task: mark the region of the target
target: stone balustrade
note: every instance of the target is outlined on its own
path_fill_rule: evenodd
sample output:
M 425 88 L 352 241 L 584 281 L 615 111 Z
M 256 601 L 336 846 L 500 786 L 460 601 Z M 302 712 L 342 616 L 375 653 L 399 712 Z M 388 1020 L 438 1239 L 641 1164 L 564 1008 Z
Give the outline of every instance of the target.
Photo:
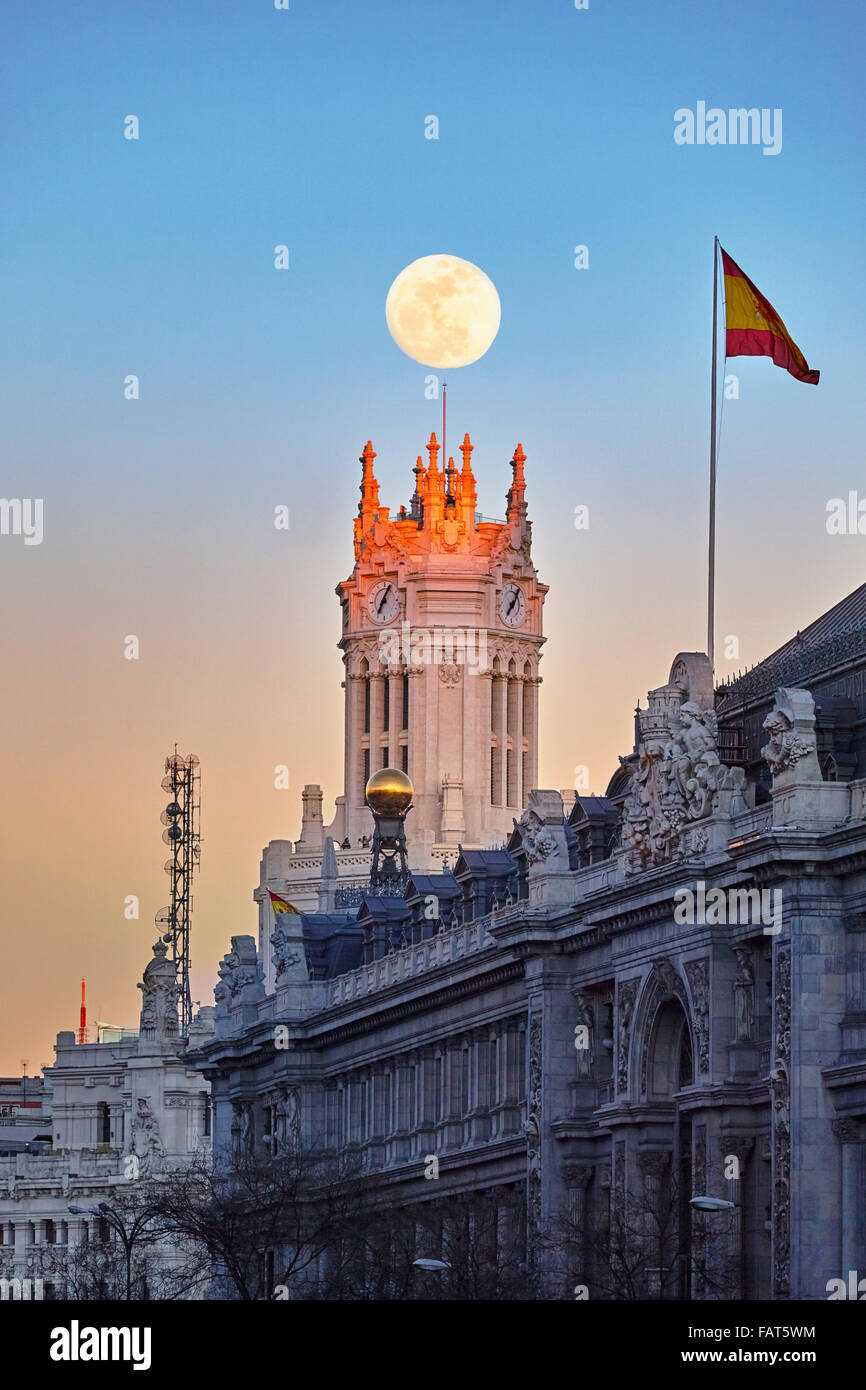
M 454 963 L 494 944 L 487 929 L 499 914 L 489 914 L 474 922 L 456 927 L 438 934 L 429 940 L 408 946 L 368 965 L 362 966 L 329 982 L 328 1004 L 332 1005 L 366 996 L 444 965 Z

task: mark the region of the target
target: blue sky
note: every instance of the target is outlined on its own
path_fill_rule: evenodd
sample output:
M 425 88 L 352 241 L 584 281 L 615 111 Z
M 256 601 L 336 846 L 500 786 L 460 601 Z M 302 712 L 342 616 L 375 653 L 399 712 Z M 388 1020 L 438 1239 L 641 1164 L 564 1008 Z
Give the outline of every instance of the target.
M 149 943 L 144 926 L 117 949 L 116 903 L 139 885 L 149 913 L 163 904 L 158 828 L 160 762 L 175 738 L 202 757 L 205 802 L 199 950 L 204 998 L 230 931 L 245 928 L 262 843 L 298 833 L 299 786 L 321 780 L 328 807 L 339 790 L 342 727 L 336 583 L 349 572 L 361 446 L 372 436 L 383 502 L 395 509 L 412 491 L 411 468 L 441 410 L 424 396 L 425 369 L 400 353 L 385 328 L 384 299 L 395 274 L 416 257 L 443 250 L 477 262 L 497 285 L 503 307 L 500 335 L 481 362 L 449 374 L 449 444 L 471 431 L 481 510 L 501 516 L 515 442 L 524 443 L 536 562 L 550 588 L 542 702 L 542 782 L 562 788 L 584 762 L 598 791 L 629 744 L 634 699 L 665 679 L 674 652 L 703 646 L 712 245 L 714 234 L 776 307 L 822 382 L 808 388 L 764 360 L 739 359 L 740 399 L 726 403 L 719 469 L 718 635 L 738 634 L 741 666 L 756 660 L 864 579 L 864 538 L 826 535 L 825 502 L 863 484 L 861 403 L 864 327 L 863 10 L 848 2 L 591 0 L 585 12 L 565 0 L 292 0 L 287 12 L 266 2 L 47 3 L 4 7 L 2 26 L 2 495 L 45 499 L 45 543 L 38 549 L 0 543 L 10 729 L 3 770 L 13 820 L 4 886 L 12 915 L 28 913 L 45 863 L 20 808 L 37 817 L 52 851 L 48 916 L 75 927 L 45 994 L 55 1020 L 61 988 L 74 1017 L 77 970 L 113 953 L 102 984 L 107 1006 Z M 673 112 L 697 104 L 783 109 L 783 152 L 770 158 L 754 147 L 677 147 Z M 141 634 L 143 659 L 134 673 L 118 657 L 125 633 Z M 272 790 L 270 768 L 291 764 L 291 805 Z M 278 538 L 270 521 L 275 503 L 291 505 L 292 531 Z M 590 531 L 574 530 L 575 505 L 590 506 Z M 291 270 L 275 271 L 272 250 L 289 245 Z M 126 374 L 140 376 L 140 400 L 123 399 Z M 139 116 L 140 140 L 122 138 L 126 115 Z M 574 245 L 589 247 L 589 269 L 574 270 Z M 439 140 L 423 138 L 427 115 L 439 116 Z

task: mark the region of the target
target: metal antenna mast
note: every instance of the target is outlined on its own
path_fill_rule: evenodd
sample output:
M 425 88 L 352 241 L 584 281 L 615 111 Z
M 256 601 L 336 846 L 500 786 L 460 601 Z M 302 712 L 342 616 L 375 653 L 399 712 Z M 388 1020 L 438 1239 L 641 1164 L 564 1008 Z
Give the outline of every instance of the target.
M 161 930 L 163 941 L 170 946 L 170 957 L 176 965 L 180 1010 L 179 1024 L 181 1036 L 186 1036 L 192 1019 L 192 1006 L 190 986 L 190 934 L 192 911 L 192 880 L 200 858 L 200 783 L 199 758 L 192 754 L 186 757 L 179 755 L 175 744 L 175 753 L 166 759 L 162 789 L 170 795 L 170 800 L 161 816 L 164 842 L 170 846 L 172 852 L 164 867 L 171 884 L 171 900 L 169 905 L 158 913 L 155 920 Z

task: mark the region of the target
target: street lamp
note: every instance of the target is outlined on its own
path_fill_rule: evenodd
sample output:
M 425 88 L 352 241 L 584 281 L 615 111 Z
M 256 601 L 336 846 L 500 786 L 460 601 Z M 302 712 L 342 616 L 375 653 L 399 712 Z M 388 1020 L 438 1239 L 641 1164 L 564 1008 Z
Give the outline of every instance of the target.
M 737 1207 L 736 1203 L 725 1199 L 708 1196 L 697 1196 L 690 1199 L 690 1205 L 698 1210 L 706 1212 L 734 1211 Z
M 722 1212 L 739 1213 L 739 1229 L 734 1228 L 736 1243 L 739 1248 L 738 1253 L 740 1296 L 744 1298 L 746 1289 L 746 1241 L 745 1224 L 743 1214 L 743 1204 L 720 1198 L 706 1195 L 700 1195 L 690 1199 L 690 1206 L 699 1211 L 709 1213 Z
M 157 1212 L 149 1208 L 137 1214 L 131 1226 L 127 1228 L 120 1214 L 106 1202 L 101 1202 L 94 1208 L 85 1208 L 69 1204 L 68 1209 L 71 1214 L 95 1216 L 104 1220 L 119 1236 L 123 1245 L 126 1259 L 126 1300 L 132 1300 L 132 1256 L 134 1245 L 148 1223 Z

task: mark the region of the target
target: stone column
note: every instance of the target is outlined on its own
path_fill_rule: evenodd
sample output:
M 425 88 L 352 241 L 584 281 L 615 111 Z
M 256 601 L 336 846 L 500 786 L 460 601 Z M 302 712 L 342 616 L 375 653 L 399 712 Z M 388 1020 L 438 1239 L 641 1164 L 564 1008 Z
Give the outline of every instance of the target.
M 401 767 L 400 754 L 400 737 L 402 721 L 402 686 L 403 678 L 401 674 L 390 673 L 387 677 L 389 684 L 389 722 L 388 745 L 388 762 L 391 767 L 397 768 Z
M 647 1298 L 676 1297 L 676 1290 L 663 1282 L 668 1276 L 666 1255 L 668 1246 L 674 1233 L 664 1224 L 663 1201 L 663 1183 L 670 1164 L 671 1153 L 661 1150 L 638 1151 L 637 1160 L 643 1179 L 643 1188 L 646 1207 L 646 1220 L 645 1227 L 650 1248 L 646 1272 L 648 1281 Z
M 539 677 L 524 678 L 525 704 L 523 718 L 523 734 L 527 741 L 527 772 L 528 786 L 523 787 L 523 799 L 525 804 L 529 791 L 537 787 L 538 777 L 538 742 L 537 733 L 538 723 L 537 718 Z
M 504 672 L 494 678 L 494 699 L 496 703 L 496 716 L 498 740 L 497 759 L 501 784 L 501 793 L 498 804 L 505 807 L 508 803 L 507 798 L 507 756 L 508 734 L 507 708 L 508 696 L 508 676 Z
M 363 756 L 360 744 L 364 734 L 364 713 L 366 678 L 358 675 L 346 675 L 346 719 L 345 752 L 346 790 L 348 803 L 347 812 L 363 805 Z M 350 824 L 347 818 L 346 833 L 350 834 Z
M 567 1191 L 568 1249 L 573 1252 L 572 1273 L 575 1283 L 586 1283 L 587 1267 L 587 1257 L 586 1246 L 588 1233 L 587 1224 L 587 1193 L 594 1171 L 593 1167 L 574 1162 L 563 1164 L 563 1180 Z
M 736 1158 L 737 1177 L 727 1178 L 726 1198 L 735 1204 L 732 1226 L 731 1254 L 735 1267 L 734 1291 L 722 1290 L 722 1297 L 743 1300 L 747 1297 L 746 1239 L 748 1226 L 745 1208 L 745 1174 L 747 1162 L 755 1143 L 754 1137 L 732 1137 L 723 1135 L 718 1139 L 723 1163 L 727 1168 L 729 1159 Z
M 521 809 L 525 806 L 525 802 L 529 789 L 523 787 L 524 699 L 524 685 L 522 677 L 518 675 L 515 679 L 516 685 L 516 727 L 514 737 L 515 778 L 514 778 L 516 806 Z
M 371 672 L 369 677 L 370 687 L 370 775 L 381 767 L 382 752 L 381 747 L 381 738 L 383 730 L 383 698 L 384 678 L 382 674 Z
M 847 1282 L 849 1271 L 855 1270 L 860 1278 L 861 1254 L 861 1240 L 863 1199 L 862 1192 L 862 1167 L 863 1137 L 860 1123 L 854 1118 L 842 1117 L 834 1120 L 832 1124 L 833 1131 L 841 1146 L 841 1267 L 836 1274 Z

